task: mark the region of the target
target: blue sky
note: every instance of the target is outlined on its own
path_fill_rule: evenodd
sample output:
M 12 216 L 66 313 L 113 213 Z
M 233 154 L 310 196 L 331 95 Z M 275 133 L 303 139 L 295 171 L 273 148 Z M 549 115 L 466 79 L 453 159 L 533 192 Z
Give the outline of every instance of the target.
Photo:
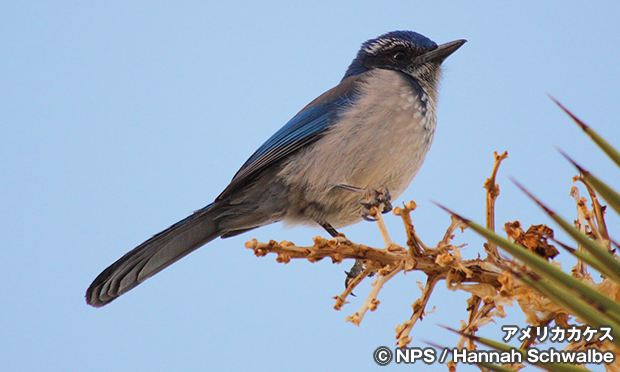
M 550 223 L 507 179 L 512 174 L 564 216 L 574 217 L 574 205 L 568 195 L 574 170 L 553 148 L 556 144 L 613 185 L 620 184 L 619 172 L 545 95 L 549 92 L 619 147 L 620 98 L 620 7 L 617 2 L 535 1 L 503 2 L 385 1 L 241 2 L 59 2 L 0 1 L 0 173 L 0 283 L 0 361 L 5 371 L 275 370 L 372 370 L 372 350 L 394 344 L 394 327 L 409 318 L 422 276 L 412 273 L 392 279 L 380 294 L 381 305 L 357 327 L 343 319 L 358 310 L 370 288 L 369 281 L 357 290 L 358 297 L 336 313 L 331 297 L 341 292 L 347 263 L 293 261 L 286 265 L 275 263 L 275 257 L 256 258 L 243 244 L 248 240 L 290 240 L 305 246 L 322 230 L 309 228 L 283 229 L 279 223 L 238 237 L 213 241 L 102 310 L 85 305 L 83 292 L 99 272 L 140 242 L 213 200 L 253 151 L 312 99 L 338 83 L 362 42 L 388 31 L 410 28 L 440 43 L 462 38 L 470 40 L 445 62 L 435 142 L 422 169 L 401 200 L 415 200 L 420 206 L 412 217 L 420 236 L 430 245 L 440 240 L 450 218 L 429 201 L 436 200 L 475 220 L 484 221 L 484 181 L 490 173 L 493 150 L 510 152 L 498 176 L 501 192 L 497 207 L 497 224 L 520 219 L 524 225 Z M 423 346 L 422 339 L 453 346 L 456 338 L 435 324 L 457 327 L 466 316 L 465 294 L 448 292 L 442 284 L 429 303 L 437 309 L 414 328 L 412 346 Z M 342 230 L 351 240 L 379 247 L 382 239 L 374 226 L 364 223 Z M 480 239 L 468 231 L 457 235 L 457 242 L 470 244 L 462 253 L 469 259 L 483 253 Z M 405 242 L 398 218 L 389 216 L 387 223 L 395 240 Z M 524 324 L 517 309 L 510 309 L 505 324 Z M 618 219 L 610 215 L 609 226 L 617 231 Z M 431 365 L 423 370 L 446 370 L 444 365 Z M 499 335 L 490 327 L 481 334 Z

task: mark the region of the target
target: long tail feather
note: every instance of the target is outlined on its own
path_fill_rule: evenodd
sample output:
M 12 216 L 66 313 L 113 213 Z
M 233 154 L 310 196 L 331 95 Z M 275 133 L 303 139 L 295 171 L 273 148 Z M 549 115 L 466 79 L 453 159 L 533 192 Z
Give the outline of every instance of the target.
M 95 279 L 86 292 L 86 302 L 95 307 L 101 307 L 111 302 L 121 295 L 132 289 L 147 279 L 198 248 L 221 235 L 213 216 L 210 212 L 212 205 L 209 205 L 154 236 L 126 254 L 107 268 Z

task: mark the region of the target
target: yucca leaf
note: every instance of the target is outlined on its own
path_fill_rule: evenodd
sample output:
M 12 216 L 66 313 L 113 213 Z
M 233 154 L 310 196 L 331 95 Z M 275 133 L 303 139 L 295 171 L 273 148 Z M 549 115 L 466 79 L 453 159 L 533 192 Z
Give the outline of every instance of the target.
M 620 262 L 613 257 L 607 249 L 583 234 L 571 224 L 558 215 L 530 193 L 527 189 L 514 179 L 511 180 L 527 195 L 536 203 L 565 231 L 574 239 L 579 243 L 591 254 L 597 259 L 601 266 L 604 266 L 607 270 L 604 272 L 608 273 L 610 278 L 620 285 Z
M 572 159 L 564 152 L 559 148 L 558 150 L 561 154 L 579 170 L 583 177 L 584 182 L 597 191 L 609 204 L 616 212 L 620 214 L 620 195 L 614 190 L 597 177 L 593 175 L 578 164 Z
M 611 279 L 613 275 L 613 281 L 620 285 L 620 282 L 617 281 L 617 273 L 611 272 L 607 270 L 607 268 L 602 265 L 593 255 L 588 253 L 576 250 L 569 253 L 573 255 L 578 259 L 584 262 L 603 275 Z
M 523 356 L 525 362 L 527 362 L 526 354 L 526 350 L 514 347 L 510 345 L 495 341 L 490 339 L 472 335 L 465 334 L 449 327 L 443 327 L 451 331 L 459 334 L 494 349 L 501 351 L 509 351 L 512 349 L 519 351 Z M 569 372 L 587 372 L 588 370 L 583 367 L 560 363 L 530 363 L 548 371 Z M 479 365 L 486 366 L 486 364 L 479 363 L 481 364 Z
M 616 213 L 620 214 L 620 194 L 618 193 L 597 177 L 586 171 L 582 169 L 583 177 L 585 182 L 595 189 L 608 203 L 616 212 Z
M 454 215 L 476 232 L 494 242 L 514 256 L 524 262 L 538 274 L 552 281 L 567 290 L 582 297 L 592 304 L 595 304 L 608 313 L 612 318 L 620 320 L 620 304 L 611 299 L 592 287 L 565 273 L 539 256 L 529 251 L 525 248 L 515 243 L 509 241 L 503 238 L 491 231 L 474 222 L 464 218 L 442 206 L 438 204 L 441 208 Z
M 570 313 L 579 317 L 592 326 L 598 328 L 602 326 L 608 326 L 612 328 L 611 332 L 614 338 L 613 343 L 620 346 L 620 324 L 617 320 L 610 317 L 604 312 L 569 292 L 562 289 L 550 283 L 543 280 L 537 280 L 528 276 L 519 276 L 521 280 L 545 296 Z
M 552 240 L 559 245 L 572 255 L 578 259 L 584 262 L 606 277 L 614 276 L 615 277 L 619 275 L 612 271 L 611 272 L 604 266 L 601 263 L 598 259 L 591 254 L 586 252 L 580 251 L 574 248 L 568 246 L 554 239 Z
M 529 363 L 545 370 L 552 372 L 589 372 L 586 368 L 569 364 L 559 363 Z M 480 343 L 499 350 L 505 351 L 509 350 L 514 347 L 485 338 L 479 337 L 476 340 Z M 528 363 L 527 362 L 526 352 L 522 349 L 514 348 L 520 351 L 524 356 L 524 362 Z M 502 345 L 502 349 L 499 349 L 491 345 Z
M 553 97 L 550 95 L 548 96 L 566 113 L 572 118 L 591 139 L 615 162 L 618 167 L 620 167 L 620 153 L 610 144 L 597 133 L 582 121 L 576 117 L 573 113 L 566 108 Z

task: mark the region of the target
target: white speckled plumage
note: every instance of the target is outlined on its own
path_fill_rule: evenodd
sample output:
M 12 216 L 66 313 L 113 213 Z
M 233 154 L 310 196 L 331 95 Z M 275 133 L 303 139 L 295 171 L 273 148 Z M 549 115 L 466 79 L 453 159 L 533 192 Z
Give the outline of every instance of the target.
M 289 160 L 278 175 L 291 189 L 290 199 L 295 201 L 283 221 L 290 224 L 312 221 L 325 221 L 336 227 L 346 226 L 361 220 L 359 200 L 361 195 L 333 188 L 337 183 L 364 188 L 388 187 L 393 198 L 400 197 L 419 170 L 432 142 L 436 126 L 435 104 L 420 87 L 416 88 L 411 80 L 402 73 L 391 70 L 378 69 L 367 72 L 358 87 L 359 96 L 353 104 L 341 114 L 338 123 L 329 128 L 325 136 L 314 144 Z

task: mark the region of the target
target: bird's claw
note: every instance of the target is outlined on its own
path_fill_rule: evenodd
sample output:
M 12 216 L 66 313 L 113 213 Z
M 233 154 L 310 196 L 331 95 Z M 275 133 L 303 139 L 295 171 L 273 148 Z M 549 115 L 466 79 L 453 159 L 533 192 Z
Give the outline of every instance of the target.
M 372 222 L 376 222 L 378 219 L 374 217 L 370 216 L 369 211 L 369 210 L 364 209 L 362 212 L 361 216 L 365 221 Z
M 364 269 L 365 269 L 363 261 L 359 259 L 356 259 L 355 262 L 350 271 L 345 271 L 346 276 L 345 281 L 345 288 L 348 288 L 350 281 L 354 279 L 361 274 Z M 368 274 L 369 277 L 373 277 L 375 273 L 373 272 L 372 272 Z M 350 292 L 352 296 L 356 297 L 355 293 Z
M 358 193 L 364 196 L 358 203 L 363 207 L 361 214 L 362 218 L 367 221 L 376 222 L 376 218 L 372 217 L 371 211 L 372 207 L 378 207 L 382 205 L 381 213 L 384 214 L 392 210 L 390 191 L 385 187 L 370 188 L 369 189 L 346 185 L 336 185 L 337 188 Z
M 350 281 L 357 277 L 364 269 L 363 261 L 358 259 L 356 259 L 354 264 L 350 270 L 351 271 L 345 271 L 346 276 L 345 281 L 345 288 L 348 288 Z M 351 295 L 355 297 L 355 296 L 352 292 Z
M 365 189 L 364 199 L 360 200 L 360 205 L 363 207 L 362 212 L 362 218 L 367 221 L 376 222 L 377 218 L 372 217 L 371 212 L 371 208 L 382 206 L 381 214 L 384 214 L 392 210 L 391 200 L 391 196 L 388 189 L 385 187 L 379 187 L 377 188 Z

